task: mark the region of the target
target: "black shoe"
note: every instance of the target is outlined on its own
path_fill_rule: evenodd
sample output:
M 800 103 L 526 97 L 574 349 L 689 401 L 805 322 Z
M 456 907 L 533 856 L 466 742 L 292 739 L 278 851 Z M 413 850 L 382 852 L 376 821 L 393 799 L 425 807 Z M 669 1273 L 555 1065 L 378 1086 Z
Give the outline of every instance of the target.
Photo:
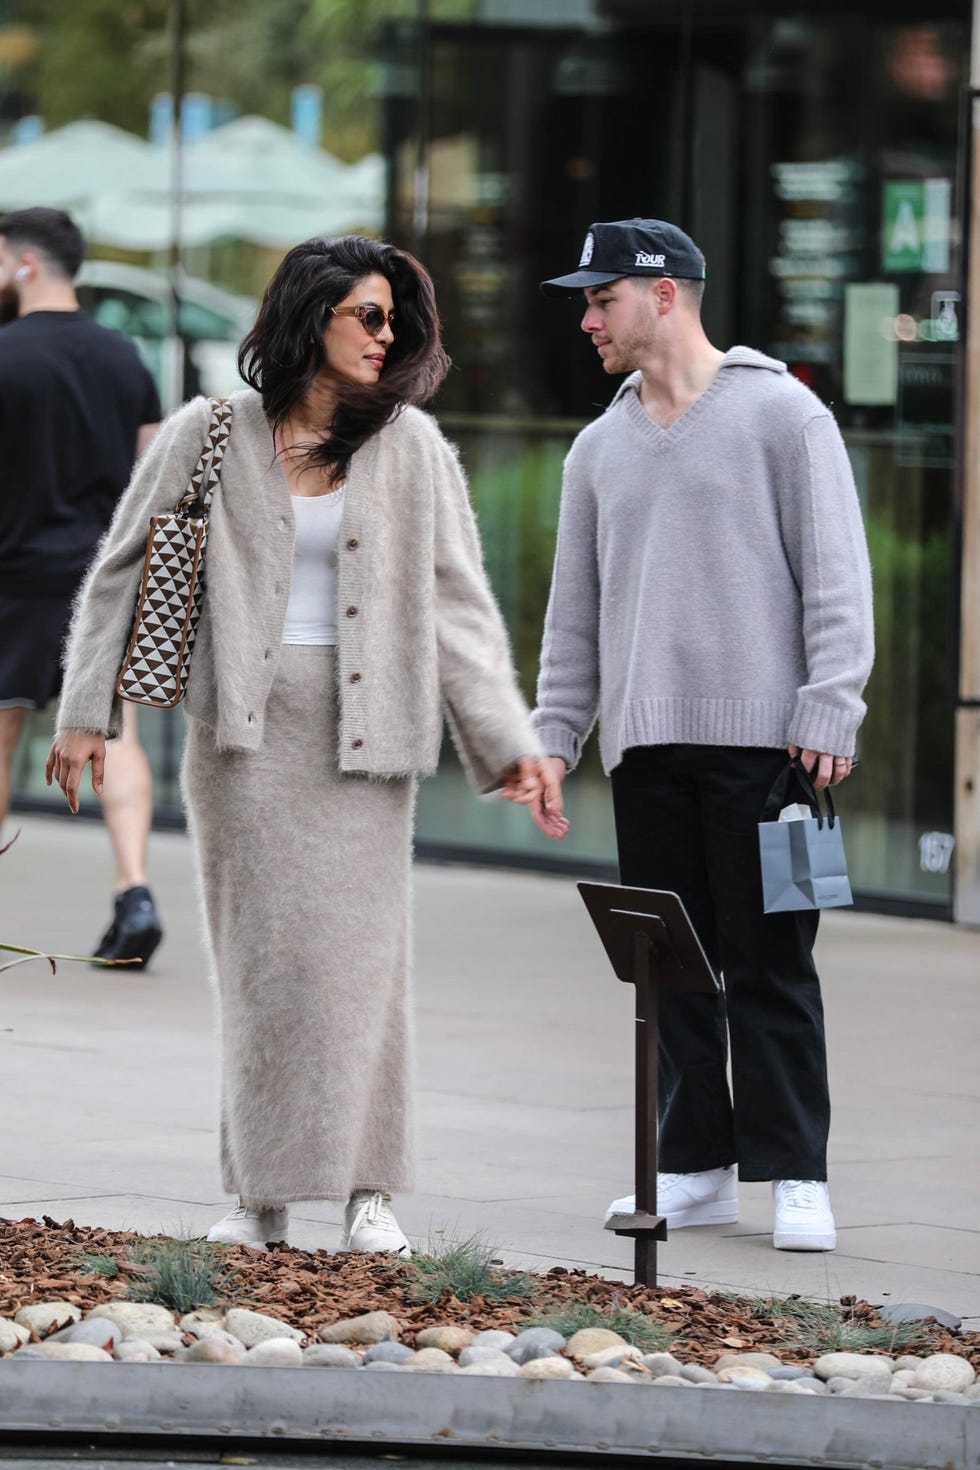
M 162 927 L 150 892 L 147 887 L 138 885 L 128 889 L 115 897 L 113 921 L 94 952 L 94 957 L 132 964 L 134 968 L 146 969 L 151 957 L 162 939 Z

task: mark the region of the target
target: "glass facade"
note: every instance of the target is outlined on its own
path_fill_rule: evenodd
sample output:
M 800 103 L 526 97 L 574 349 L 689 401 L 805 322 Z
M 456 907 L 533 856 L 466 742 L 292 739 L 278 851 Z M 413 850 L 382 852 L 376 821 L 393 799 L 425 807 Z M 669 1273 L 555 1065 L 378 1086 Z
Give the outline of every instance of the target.
M 606 404 L 613 388 L 577 335 L 578 304 L 544 301 L 537 282 L 571 266 L 589 221 L 643 214 L 673 219 L 691 232 L 709 259 L 705 327 L 718 347 L 744 342 L 780 357 L 834 409 L 851 453 L 874 561 L 878 648 L 858 773 L 841 795 L 854 888 L 867 904 L 948 911 L 951 900 L 954 698 L 958 605 L 956 495 L 963 277 L 963 106 L 970 38 L 969 0 L 812 7 L 731 0 L 581 0 L 577 3 L 440 0 L 136 0 L 122 9 L 105 0 L 9 0 L 0 15 L 0 208 L 55 202 L 73 209 L 92 241 L 81 294 L 88 310 L 138 340 L 170 406 L 192 393 L 234 387 L 234 349 L 270 271 L 288 245 L 311 234 L 359 228 L 413 248 L 433 269 L 454 369 L 433 408 L 461 449 L 484 536 L 487 564 L 510 627 L 522 682 L 530 699 L 548 587 L 564 454 L 575 432 Z M 420 797 L 419 844 L 431 850 L 585 868 L 614 861 L 609 795 L 593 742 L 567 793 L 573 832 L 561 848 L 545 845 L 523 813 L 503 803 L 473 800 L 451 751 Z M 175 815 L 182 714 L 141 713 L 161 813 Z M 34 716 L 19 753 L 16 782 L 22 800 L 48 800 L 41 778 L 51 714 Z M 181 95 L 181 147 L 173 147 L 173 95 Z

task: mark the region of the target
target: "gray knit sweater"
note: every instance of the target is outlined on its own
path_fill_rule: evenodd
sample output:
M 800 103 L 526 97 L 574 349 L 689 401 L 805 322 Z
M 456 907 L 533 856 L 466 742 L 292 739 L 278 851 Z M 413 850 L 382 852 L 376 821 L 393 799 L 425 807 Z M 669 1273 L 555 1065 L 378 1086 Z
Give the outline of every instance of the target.
M 789 744 L 850 756 L 865 709 L 861 695 L 873 662 L 871 577 L 861 515 L 847 453 L 831 412 L 781 364 L 744 346 L 729 350 L 713 383 L 685 414 L 667 430 L 656 426 L 639 401 L 640 373 L 627 377 L 604 415 L 578 435 L 566 460 L 553 582 L 544 633 L 535 726 L 547 750 L 574 766 L 598 713 L 603 764 L 608 773 L 629 747 L 673 743 L 779 748 Z

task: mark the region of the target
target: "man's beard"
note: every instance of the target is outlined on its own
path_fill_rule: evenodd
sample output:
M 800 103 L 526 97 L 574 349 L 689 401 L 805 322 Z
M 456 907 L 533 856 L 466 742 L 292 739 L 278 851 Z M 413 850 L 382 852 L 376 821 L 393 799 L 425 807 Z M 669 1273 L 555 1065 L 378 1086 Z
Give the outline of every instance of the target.
M 636 327 L 611 349 L 602 360 L 604 369 L 607 374 L 614 375 L 629 373 L 635 370 L 642 359 L 652 346 L 653 336 L 649 328 Z
M 9 286 L 0 290 L 0 327 L 7 324 L 18 317 L 20 304 L 18 294 L 13 287 Z

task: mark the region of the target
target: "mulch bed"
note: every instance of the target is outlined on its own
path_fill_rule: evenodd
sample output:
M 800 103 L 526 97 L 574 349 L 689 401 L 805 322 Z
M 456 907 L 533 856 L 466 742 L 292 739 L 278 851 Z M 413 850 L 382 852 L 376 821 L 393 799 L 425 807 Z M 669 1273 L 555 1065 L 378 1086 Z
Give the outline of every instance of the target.
M 435 1303 L 415 1300 L 417 1278 L 410 1264 L 379 1255 L 303 1250 L 280 1245 L 261 1253 L 240 1247 L 222 1249 L 221 1260 L 231 1274 L 227 1305 L 245 1306 L 274 1316 L 311 1335 L 340 1319 L 384 1309 L 399 1319 L 402 1339 L 411 1346 L 422 1327 L 455 1322 L 477 1331 L 493 1328 L 519 1330 L 519 1324 L 580 1302 L 598 1308 L 631 1307 L 648 1315 L 674 1337 L 673 1350 L 685 1361 L 711 1366 L 723 1351 L 774 1350 L 785 1363 L 810 1363 L 813 1353 L 783 1344 L 784 1328 L 770 1317 L 758 1314 L 759 1302 L 691 1286 L 643 1287 L 559 1267 L 532 1277 L 532 1294 L 490 1301 L 480 1297 L 460 1302 L 447 1288 Z M 0 1316 L 11 1317 L 23 1306 L 57 1299 L 71 1302 L 85 1311 L 101 1302 L 128 1297 L 132 1280 L 144 1269 L 131 1259 L 149 1242 L 135 1233 L 78 1226 L 44 1219 L 0 1220 Z M 965 1356 L 980 1373 L 980 1333 L 951 1333 L 931 1321 L 920 1324 L 916 1340 L 896 1351 L 924 1354 L 947 1352 Z M 849 1320 L 871 1327 L 882 1326 L 874 1305 L 849 1297 L 840 1299 Z M 119 1265 L 119 1275 L 112 1279 L 85 1273 L 78 1259 L 84 1253 L 111 1257 Z

